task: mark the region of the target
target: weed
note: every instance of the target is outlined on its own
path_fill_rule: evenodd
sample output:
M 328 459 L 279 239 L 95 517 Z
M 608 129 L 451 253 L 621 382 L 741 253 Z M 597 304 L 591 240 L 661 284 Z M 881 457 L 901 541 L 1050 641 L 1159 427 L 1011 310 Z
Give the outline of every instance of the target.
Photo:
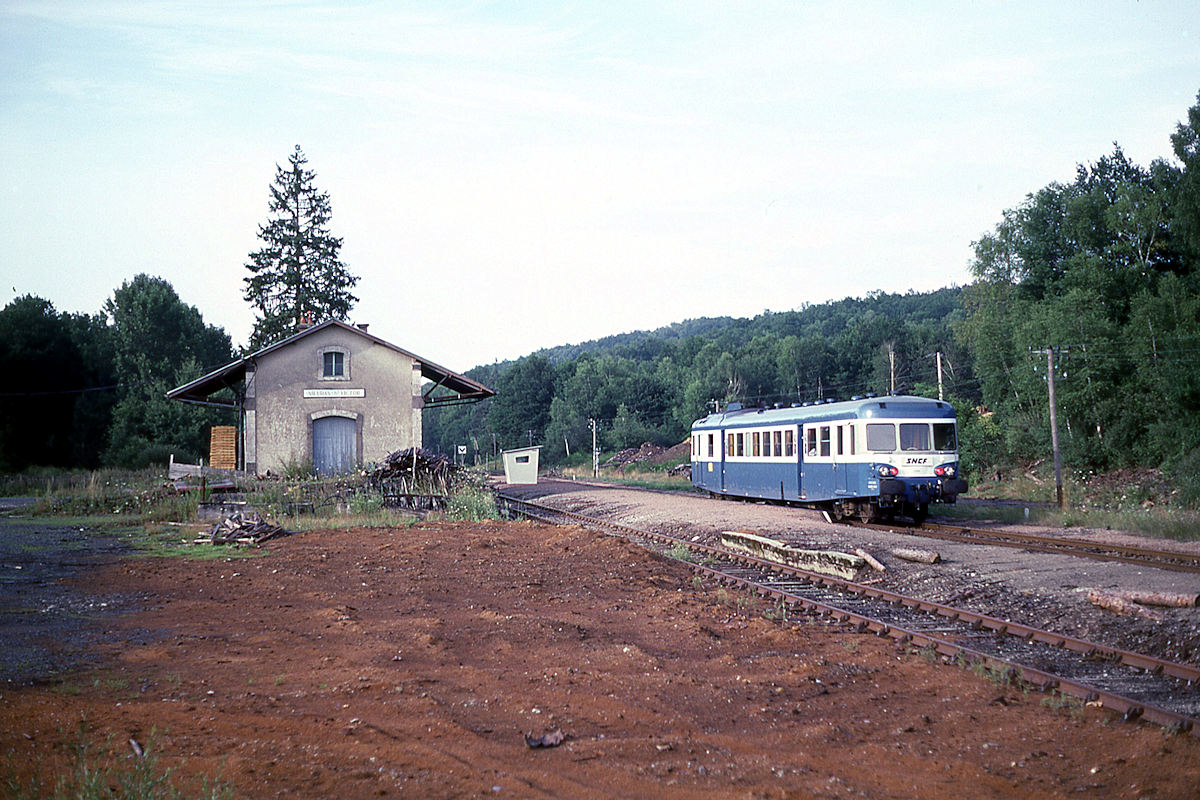
M 972 660 L 968 659 L 960 652 L 956 657 L 955 663 L 959 666 L 967 669 L 977 676 L 998 685 L 1020 687 L 1022 684 L 1018 674 L 1014 668 L 998 663 L 992 663 L 984 659 Z
M 694 590 L 698 591 L 703 589 L 703 580 L 701 576 L 695 575 L 691 580 L 691 584 Z
M 681 542 L 677 542 L 665 553 L 670 557 L 677 560 L 691 563 L 695 561 L 696 557 L 685 543 Z
M 89 738 L 86 724 L 81 724 L 77 742 L 72 746 L 70 768 L 61 772 L 51 785 L 42 780 L 42 764 L 34 764 L 30 778 L 21 779 L 11 756 L 3 785 L 14 800 L 32 800 L 36 798 L 50 798 L 54 800 L 96 800 L 116 798 L 120 800 L 183 800 L 188 797 L 204 798 L 214 800 L 234 798 L 232 787 L 220 781 L 210 782 L 206 776 L 199 781 L 199 792 L 193 795 L 185 794 L 177 787 L 173 769 L 161 766 L 154 750 L 155 732 L 151 733 L 150 741 L 140 754 L 130 754 L 119 757 L 110 752 L 111 742 L 107 743 L 103 751 L 95 746 Z
M 315 472 L 313 460 L 310 456 L 300 456 L 294 453 L 290 457 L 283 462 L 280 469 L 280 473 L 282 477 L 288 480 L 311 478 Z
M 768 607 L 762 612 L 762 616 L 769 621 L 779 621 L 786 622 L 788 609 L 786 603 L 780 598 L 773 607 Z
M 1083 708 L 1084 703 L 1079 698 L 1056 691 L 1053 691 L 1040 701 L 1041 706 L 1054 710 L 1062 710 L 1077 711 Z
M 929 644 L 917 650 L 917 654 L 924 660 L 931 664 L 939 662 L 938 653 L 935 645 Z
M 739 596 L 736 601 L 736 606 L 739 612 L 746 613 L 752 613 L 758 608 L 758 597 L 754 596 Z
M 393 509 L 384 508 L 374 513 L 357 515 L 315 516 L 308 515 L 288 517 L 281 520 L 281 524 L 288 530 L 294 532 L 317 530 L 332 530 L 363 527 L 389 528 L 394 527 L 408 527 L 416 523 L 416 518 L 409 513 Z
M 450 496 L 447 510 L 445 516 L 450 519 L 465 521 L 480 521 L 500 518 L 496 507 L 494 495 L 488 487 L 471 482 L 459 486 Z
M 850 654 L 856 654 L 859 647 L 859 641 L 855 638 L 840 641 L 840 645 Z

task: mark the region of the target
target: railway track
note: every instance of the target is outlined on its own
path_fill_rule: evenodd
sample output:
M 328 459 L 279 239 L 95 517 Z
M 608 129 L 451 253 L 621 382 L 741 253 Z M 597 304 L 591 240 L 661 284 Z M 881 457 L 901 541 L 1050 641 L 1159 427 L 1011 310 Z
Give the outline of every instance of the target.
M 973 528 L 927 521 L 920 527 L 907 527 L 902 530 L 906 534 L 963 543 L 1000 546 L 1080 557 L 1103 561 L 1115 561 L 1162 569 L 1200 574 L 1200 556 L 1168 550 L 1125 546 L 1072 538 Z M 886 531 L 896 531 L 896 526 L 861 523 L 850 523 L 857 527 Z
M 713 582 L 750 591 L 773 603 L 833 619 L 922 650 L 988 670 L 995 676 L 1046 691 L 1054 690 L 1111 709 L 1127 720 L 1141 719 L 1200 737 L 1200 668 L 1109 647 L 969 611 L 799 569 L 627 525 L 545 506 L 500 493 L 498 503 L 510 513 L 554 523 L 572 523 L 612 531 L 664 552 L 685 546 L 691 554 L 693 571 Z

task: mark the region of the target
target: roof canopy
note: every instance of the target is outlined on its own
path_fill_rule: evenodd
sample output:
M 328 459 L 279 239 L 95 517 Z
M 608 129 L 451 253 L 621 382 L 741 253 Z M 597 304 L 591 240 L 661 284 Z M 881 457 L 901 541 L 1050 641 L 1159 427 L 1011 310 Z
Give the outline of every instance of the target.
M 244 382 L 248 365 L 268 354 L 328 327 L 338 327 L 410 358 L 419 364 L 422 377 L 432 383 L 423 393 L 424 404 L 438 406 L 475 402 L 496 395 L 494 390 L 470 378 L 442 367 L 370 334 L 359 328 L 334 319 L 311 327 L 226 365 L 167 393 L 167 398 L 194 403 L 236 406 L 236 401 L 231 398 L 215 399 L 211 397 L 226 388 L 234 389 Z M 446 389 L 454 394 L 433 395 L 439 389 Z

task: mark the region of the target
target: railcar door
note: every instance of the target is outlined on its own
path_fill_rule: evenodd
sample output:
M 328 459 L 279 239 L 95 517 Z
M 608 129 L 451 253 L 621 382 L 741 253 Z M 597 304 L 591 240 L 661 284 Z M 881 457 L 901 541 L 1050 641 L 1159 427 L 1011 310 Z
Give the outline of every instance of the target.
M 852 484 L 851 475 L 853 470 L 852 457 L 855 451 L 854 432 L 853 424 L 848 423 L 841 423 L 836 425 L 834 430 L 833 457 L 834 489 L 837 495 L 848 495 L 852 493 Z
M 728 454 L 726 444 L 727 435 L 724 429 L 720 429 L 717 433 L 719 441 L 717 445 L 720 452 L 720 478 L 719 476 L 721 494 L 727 492 L 726 479 L 726 467 Z
M 804 425 L 802 429 L 802 454 L 803 468 L 801 473 L 803 490 L 802 497 L 809 501 L 820 501 L 829 499 L 833 496 L 834 488 L 833 427 L 828 421 Z

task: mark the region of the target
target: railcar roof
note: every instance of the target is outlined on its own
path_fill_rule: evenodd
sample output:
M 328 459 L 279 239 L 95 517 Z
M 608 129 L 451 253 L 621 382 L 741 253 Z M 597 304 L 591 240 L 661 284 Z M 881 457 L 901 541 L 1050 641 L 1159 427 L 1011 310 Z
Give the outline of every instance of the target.
M 954 409 L 949 403 L 928 398 L 912 396 L 886 396 L 781 408 L 743 408 L 731 409 L 694 421 L 693 428 L 724 427 L 738 427 L 815 422 L 849 418 L 868 419 L 875 418 L 884 419 L 909 418 L 954 419 Z

